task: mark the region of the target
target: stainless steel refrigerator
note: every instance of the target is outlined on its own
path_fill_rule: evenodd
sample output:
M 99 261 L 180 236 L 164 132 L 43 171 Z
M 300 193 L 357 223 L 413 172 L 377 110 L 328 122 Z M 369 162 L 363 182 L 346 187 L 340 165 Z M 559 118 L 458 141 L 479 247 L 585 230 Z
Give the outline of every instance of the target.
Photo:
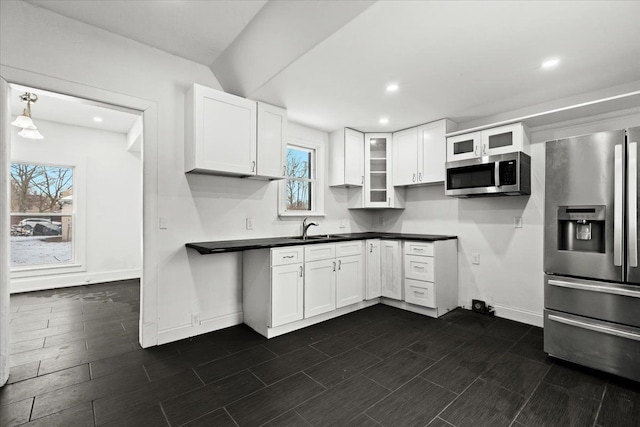
M 640 282 L 638 224 L 639 159 L 640 127 L 623 130 L 605 132 L 546 142 L 544 265 L 545 276 L 544 349 L 549 355 L 632 379 L 640 382 Z

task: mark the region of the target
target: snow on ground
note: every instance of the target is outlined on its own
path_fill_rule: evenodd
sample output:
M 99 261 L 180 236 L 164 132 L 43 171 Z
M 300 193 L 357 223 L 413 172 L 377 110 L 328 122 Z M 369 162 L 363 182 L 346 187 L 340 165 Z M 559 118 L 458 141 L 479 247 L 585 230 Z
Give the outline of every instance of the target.
M 72 242 L 58 242 L 59 236 L 52 238 L 48 236 L 31 236 L 27 237 L 11 236 L 11 266 L 22 266 L 48 264 L 70 262 L 72 259 Z

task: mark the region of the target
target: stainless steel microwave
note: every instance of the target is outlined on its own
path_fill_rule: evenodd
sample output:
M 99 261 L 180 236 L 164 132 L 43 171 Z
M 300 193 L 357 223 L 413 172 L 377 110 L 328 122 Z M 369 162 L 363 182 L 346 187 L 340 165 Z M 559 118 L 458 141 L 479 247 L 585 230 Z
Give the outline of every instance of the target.
M 450 162 L 446 162 L 445 194 L 449 196 L 462 197 L 505 196 L 530 194 L 531 180 L 530 157 L 522 152 L 515 152 L 500 155 L 488 156 Z

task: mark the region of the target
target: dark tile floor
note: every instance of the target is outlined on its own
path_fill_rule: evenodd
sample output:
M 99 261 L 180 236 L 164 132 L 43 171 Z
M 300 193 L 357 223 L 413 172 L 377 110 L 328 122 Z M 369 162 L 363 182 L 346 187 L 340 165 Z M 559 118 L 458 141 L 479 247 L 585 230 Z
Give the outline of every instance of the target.
M 487 317 L 459 309 L 437 320 L 379 305 L 267 341 L 244 325 L 145 350 L 138 345 L 139 284 L 135 280 L 75 288 L 15 295 L 11 299 L 11 368 L 9 384 L 0 389 L 0 425 L 73 426 L 310 426 L 516 426 L 640 426 L 640 384 L 549 359 L 542 350 L 542 329 L 501 319 Z

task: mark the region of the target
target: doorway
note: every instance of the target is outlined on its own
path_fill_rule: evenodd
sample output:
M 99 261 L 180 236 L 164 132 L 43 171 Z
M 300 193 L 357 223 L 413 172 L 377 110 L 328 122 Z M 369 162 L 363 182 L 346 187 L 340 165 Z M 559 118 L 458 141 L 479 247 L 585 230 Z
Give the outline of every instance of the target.
M 8 123 L 5 118 L 9 116 L 10 97 L 15 95 L 13 88 L 10 90 L 8 82 L 13 82 L 14 87 L 25 86 L 43 91 L 48 91 L 63 98 L 62 92 L 75 96 L 85 105 L 99 105 L 120 111 L 127 111 L 142 117 L 138 121 L 140 129 L 145 128 L 144 140 L 139 139 L 141 164 L 140 172 L 142 200 L 145 215 L 154 216 L 157 211 L 157 199 L 150 195 L 157 191 L 157 151 L 156 147 L 157 135 L 157 106 L 155 102 L 115 93 L 25 71 L 2 66 L 2 111 L 3 115 L 2 144 L 0 159 L 2 163 L 1 213 L 0 218 L 8 230 L 11 223 L 9 212 L 9 170 L 11 162 L 9 155 L 9 148 L 11 136 Z M 156 230 L 143 223 L 141 214 L 139 220 L 142 224 L 138 247 L 142 255 L 142 266 L 139 270 L 139 301 L 140 320 L 136 321 L 139 331 L 139 342 L 144 348 L 157 344 L 157 320 L 155 303 L 157 290 L 154 262 L 156 249 L 152 246 L 146 251 L 142 251 L 144 240 L 155 240 Z M 8 365 L 9 344 L 8 335 L 10 317 L 9 298 L 9 233 L 3 233 L 0 249 L 0 261 L 3 267 L 0 273 L 0 360 L 0 384 L 5 382 L 9 374 Z M 51 219 L 51 224 L 62 228 L 62 224 L 52 224 L 59 221 Z M 59 268 L 72 268 L 78 265 L 67 265 Z M 59 280 L 55 286 L 65 286 Z M 128 328 L 133 328 L 133 323 L 129 322 Z M 57 280 L 65 275 L 59 274 Z M 150 147 L 147 151 L 146 143 Z

